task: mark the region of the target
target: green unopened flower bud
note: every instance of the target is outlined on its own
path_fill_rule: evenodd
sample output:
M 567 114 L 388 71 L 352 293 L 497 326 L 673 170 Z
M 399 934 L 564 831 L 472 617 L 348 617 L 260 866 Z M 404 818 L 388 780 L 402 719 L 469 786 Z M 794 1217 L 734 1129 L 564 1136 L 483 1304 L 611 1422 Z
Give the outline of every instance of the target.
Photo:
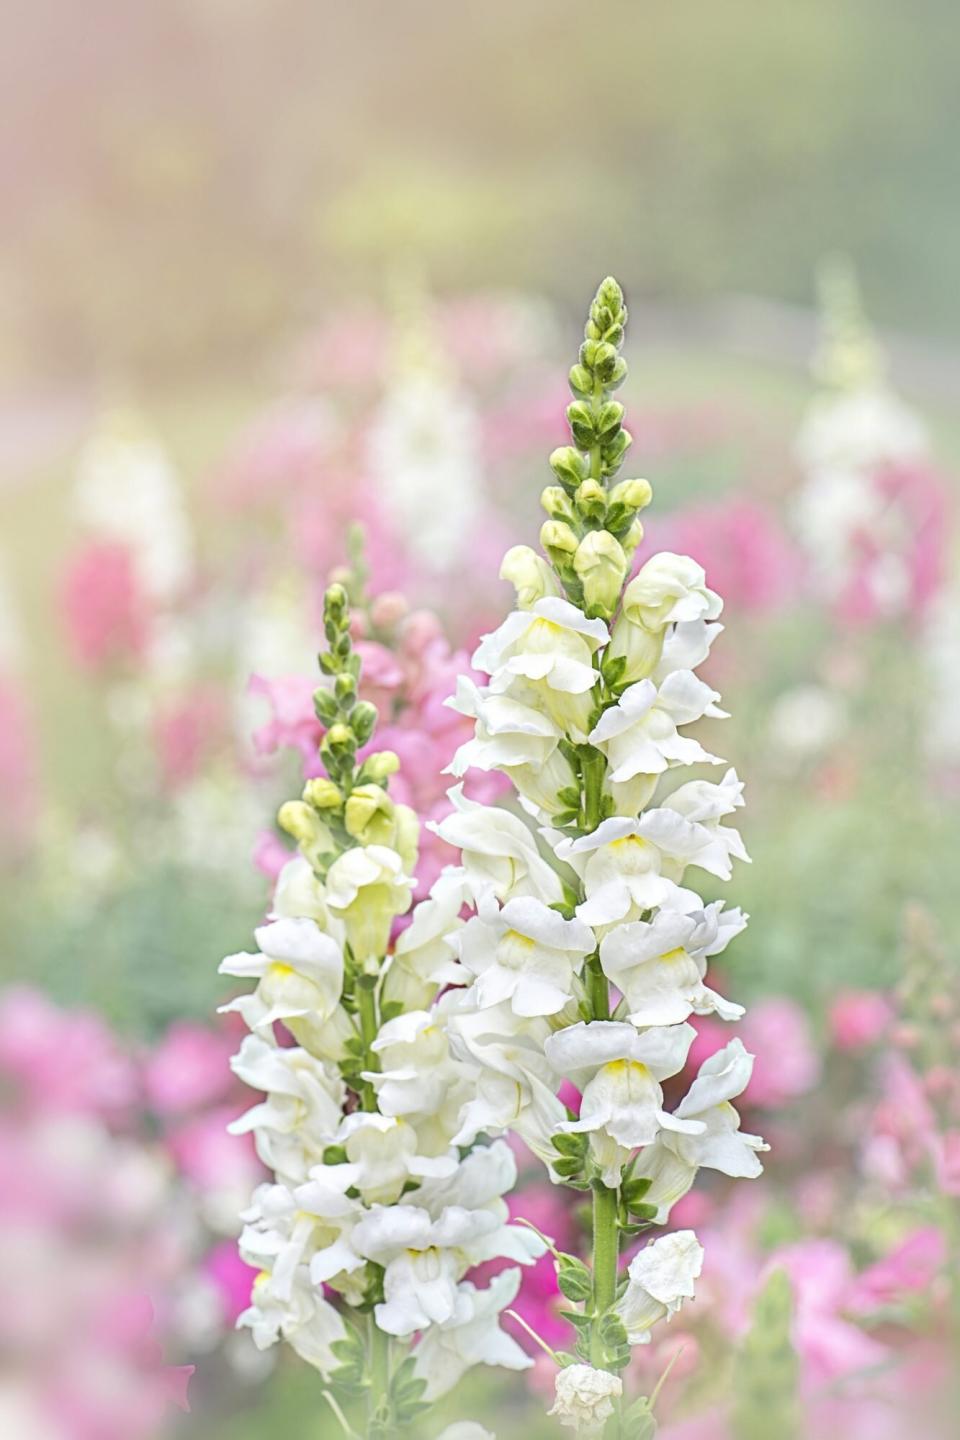
M 359 701 L 352 710 L 350 716 L 350 727 L 359 745 L 367 743 L 373 734 L 378 716 L 377 707 L 368 701 Z
M 395 752 L 388 750 L 384 750 L 368 756 L 364 762 L 360 772 L 360 780 L 382 785 L 392 775 L 398 772 L 400 768 L 399 758 Z
M 653 493 L 650 483 L 644 479 L 635 479 L 618 482 L 610 492 L 610 502 L 622 505 L 628 509 L 639 510 L 646 508 L 651 502 Z
M 627 559 L 621 544 L 608 531 L 594 531 L 585 536 L 578 547 L 573 560 L 575 570 L 583 585 L 584 598 L 588 613 L 611 615 L 616 607 L 627 571 Z
M 618 430 L 621 425 L 624 413 L 624 408 L 622 404 L 616 401 L 608 401 L 601 408 L 594 422 L 594 430 L 601 440 L 607 441 Z
M 593 368 L 597 378 L 605 385 L 611 377 L 617 364 L 618 356 L 615 345 L 606 340 L 596 345 L 594 357 Z
M 576 395 L 585 397 L 592 393 L 594 380 L 591 371 L 582 364 L 575 364 L 568 373 L 568 382 L 572 391 Z
M 356 787 L 351 793 L 346 803 L 344 814 L 344 823 L 348 833 L 365 844 L 393 845 L 396 828 L 394 803 L 381 787 L 371 782 Z
M 318 688 L 314 693 L 313 698 L 315 714 L 324 726 L 329 726 L 336 721 L 339 711 L 339 705 L 333 692 L 323 688 Z
M 348 670 L 337 675 L 334 684 L 334 694 L 339 701 L 349 701 L 355 696 L 357 687 L 355 678 Z
M 558 596 L 560 591 L 552 570 L 546 561 L 528 546 L 518 545 L 507 551 L 500 568 L 500 577 L 514 585 L 517 593 L 517 603 L 520 609 L 529 609 L 539 600 L 547 596 Z
M 549 464 L 560 481 L 571 489 L 575 489 L 587 475 L 587 462 L 577 449 L 571 446 L 565 446 L 554 449 L 549 458 Z
M 395 811 L 395 833 L 392 843 L 393 847 L 401 857 L 406 873 L 412 874 L 416 867 L 419 851 L 420 823 L 415 811 L 403 804 L 397 804 Z
M 337 582 L 332 584 L 326 589 L 324 600 L 324 615 L 339 616 L 345 612 L 348 604 L 348 596 L 346 588 L 342 583 Z
M 355 749 L 358 742 L 354 730 L 342 722 L 337 722 L 329 728 L 323 742 L 323 747 L 328 748 L 335 753 L 346 753 Z
M 586 518 L 598 520 L 603 518 L 606 512 L 607 504 L 607 495 L 603 486 L 598 480 L 590 478 L 584 481 L 578 488 L 575 495 L 576 508 L 580 515 Z
M 540 501 L 542 507 L 551 518 L 570 522 L 575 521 L 576 515 L 574 508 L 567 494 L 561 486 L 548 486 L 541 492 Z
M 566 415 L 576 445 L 584 450 L 589 449 L 595 442 L 597 437 L 593 415 L 589 406 L 584 401 L 575 401 L 566 408 Z
M 568 524 L 558 521 L 546 521 L 540 530 L 540 542 L 543 548 L 555 563 L 561 563 L 576 554 L 579 543 L 578 537 Z
M 325 810 L 338 809 L 343 801 L 343 796 L 339 787 L 330 779 L 323 777 L 318 777 L 306 781 L 303 792 L 303 800 L 317 810 Z

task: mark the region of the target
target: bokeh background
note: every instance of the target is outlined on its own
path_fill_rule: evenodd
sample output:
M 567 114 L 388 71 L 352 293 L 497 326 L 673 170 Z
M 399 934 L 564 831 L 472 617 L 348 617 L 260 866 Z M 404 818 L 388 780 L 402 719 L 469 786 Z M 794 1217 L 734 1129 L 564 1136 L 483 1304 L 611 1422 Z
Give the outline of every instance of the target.
M 279 843 L 270 823 L 314 738 L 304 707 L 316 642 L 317 597 L 334 566 L 366 566 L 369 595 L 403 591 L 377 683 L 419 766 L 421 808 L 441 814 L 448 735 L 435 727 L 435 703 L 473 640 L 510 602 L 495 567 L 507 544 L 534 539 L 548 451 L 563 440 L 564 377 L 592 289 L 610 271 L 628 292 L 630 470 L 654 483 L 648 542 L 694 553 L 728 604 L 713 677 L 733 713 L 722 747 L 749 785 L 745 833 L 754 861 L 731 896 L 755 915 L 729 960 L 731 990 L 754 1003 L 750 1043 L 760 1056 L 749 1116 L 777 1143 L 758 1196 L 703 1201 L 715 1259 L 665 1400 L 676 1436 L 752 1435 L 746 1407 L 728 1421 L 729 1397 L 771 1372 L 783 1433 L 901 1434 L 903 1396 L 937 1391 L 953 1352 L 960 1145 L 957 840 L 960 835 L 960 636 L 954 530 L 960 468 L 960 200 L 955 155 L 959 18 L 949 1 L 810 0 L 704 6 L 521 0 L 487 7 L 315 0 L 90 0 L 83 8 L 42 0 L 10 20 L 0 64 L 0 766 L 3 860 L 0 1059 L 6 1110 L 1 1271 L 12 1295 L 0 1328 L 0 1414 L 10 1435 L 131 1440 L 161 1432 L 245 1440 L 281 1423 L 290 1440 L 329 1433 L 316 1377 L 289 1356 L 260 1356 L 231 1328 L 250 1280 L 233 1257 L 238 1210 L 258 1177 L 255 1158 L 223 1128 L 246 1104 L 225 1063 L 235 1038 L 217 1018 L 219 956 L 243 945 L 263 910 Z M 757 1361 L 754 1317 L 774 1268 L 791 1275 L 794 1311 L 771 1363 Z M 508 1436 L 541 1409 L 503 1379 L 474 1386 L 476 1416 Z M 196 1365 L 187 1418 L 165 1366 Z M 553 1299 L 542 1275 L 527 1311 L 547 1328 Z M 59 1429 L 42 1430 L 31 1405 L 53 1393 Z

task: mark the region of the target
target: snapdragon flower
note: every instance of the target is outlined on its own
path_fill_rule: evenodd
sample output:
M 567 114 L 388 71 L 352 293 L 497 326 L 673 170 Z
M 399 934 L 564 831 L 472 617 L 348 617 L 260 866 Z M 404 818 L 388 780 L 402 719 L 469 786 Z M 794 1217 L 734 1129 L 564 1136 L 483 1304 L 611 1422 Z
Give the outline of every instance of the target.
M 503 1142 L 471 1150 L 480 1128 L 463 1140 L 464 1117 L 476 1095 L 478 1066 L 466 1051 L 452 1049 L 448 1010 L 436 1002 L 440 989 L 467 972 L 460 911 L 469 887 L 463 871 L 442 872 L 427 898 L 412 907 L 420 824 L 411 808 L 395 802 L 387 789 L 398 762 L 391 752 L 356 753 L 372 741 L 376 707 L 357 696 L 361 659 L 352 646 L 346 591 L 336 584 L 326 592 L 323 668 L 330 684 L 315 691 L 316 712 L 325 731 L 318 750 L 326 774 L 309 777 L 300 799 L 286 802 L 278 817 L 301 851 L 279 874 L 270 920 L 256 931 L 258 952 L 229 956 L 220 971 L 257 984 L 223 1008 L 239 1012 L 251 1029 L 232 1064 L 235 1073 L 265 1096 L 231 1125 L 235 1133 L 249 1133 L 274 1179 L 258 1187 L 243 1217 L 240 1254 L 259 1273 L 240 1323 L 264 1349 L 283 1339 L 323 1375 L 334 1406 L 361 1404 L 372 1440 L 398 1440 L 422 1409 L 475 1364 L 504 1364 L 519 1370 L 532 1362 L 498 1324 L 501 1311 L 515 1293 L 520 1273 L 512 1267 L 484 1291 L 465 1278 L 474 1267 L 494 1258 L 532 1265 L 545 1247 L 534 1231 L 512 1225 L 503 1196 L 517 1178 L 512 1154 Z M 497 898 L 485 890 L 503 936 L 509 923 L 528 930 L 549 968 L 570 985 L 590 932 L 530 896 L 506 902 L 502 925 Z M 396 925 L 412 909 L 409 925 L 395 936 Z M 285 1044 L 281 1024 L 297 1044 Z
M 714 1014 L 733 1024 L 744 1010 L 707 984 L 708 963 L 745 927 L 747 916 L 693 889 L 698 871 L 725 882 L 747 856 L 740 833 L 725 821 L 742 806 L 742 785 L 735 772 L 671 784 L 681 767 L 723 764 L 689 727 L 724 717 L 718 693 L 695 674 L 719 633 L 722 602 L 695 561 L 669 552 L 651 557 L 628 582 L 629 561 L 644 532 L 638 515 L 653 495 L 645 480 L 614 480 L 631 442 L 614 392 L 627 371 L 620 351 L 627 312 L 617 283 L 607 279 L 596 294 L 570 381 L 575 399 L 567 411 L 573 442 L 549 457 L 557 483 L 544 490 L 543 559 L 524 546 L 509 551 L 502 572 L 517 588 L 517 609 L 477 647 L 471 664 L 488 679 L 462 678 L 450 707 L 474 720 L 474 736 L 459 748 L 449 768 L 454 777 L 499 771 L 512 782 L 519 810 L 465 803 L 458 786 L 449 793 L 455 810 L 435 831 L 461 850 L 463 882 L 475 913 L 449 935 L 457 967 L 439 1007 L 446 1019 L 450 1055 L 476 1072 L 454 1143 L 469 1143 L 479 1134 L 516 1133 L 543 1160 L 553 1181 L 593 1195 L 592 1265 L 552 1249 L 576 1335 L 572 1354 L 560 1353 L 553 1416 L 584 1435 L 625 1437 L 651 1425 L 651 1399 L 625 1397 L 622 1377 L 632 1350 L 693 1297 L 704 1254 L 692 1231 L 665 1235 L 639 1251 L 623 1279 L 617 1266 L 621 1244 L 668 1215 L 703 1166 L 737 1177 L 759 1173 L 760 1137 L 742 1134 L 731 1101 L 749 1081 L 752 1059 L 737 1039 L 706 1061 L 684 1100 L 669 1104 L 663 1084 L 683 1071 L 695 1033 L 689 1017 Z M 559 1097 L 564 1085 L 580 1092 L 576 1114 Z

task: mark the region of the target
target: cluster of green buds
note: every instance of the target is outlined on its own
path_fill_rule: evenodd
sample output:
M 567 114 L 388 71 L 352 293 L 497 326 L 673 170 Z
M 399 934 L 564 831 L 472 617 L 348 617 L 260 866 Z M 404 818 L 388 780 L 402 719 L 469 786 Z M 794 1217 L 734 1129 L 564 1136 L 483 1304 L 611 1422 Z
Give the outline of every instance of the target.
M 875 384 L 883 377 L 884 357 L 865 315 L 856 271 L 848 258 L 834 255 L 822 262 L 818 270 L 817 285 L 821 317 L 821 335 L 812 366 L 815 377 L 829 389 L 843 392 Z
M 540 540 L 570 600 L 592 618 L 608 619 L 615 610 L 633 553 L 644 535 L 639 513 L 650 501 L 653 493 L 647 480 L 633 479 L 610 483 L 619 471 L 633 438 L 623 426 L 624 407 L 612 396 L 628 372 L 621 350 L 627 313 L 621 289 L 612 277 L 602 282 L 591 305 L 578 360 L 568 374 L 574 398 L 566 412 L 574 444 L 556 449 L 549 458 L 557 483 L 544 489 L 540 502 L 550 518 L 542 526 Z
M 285 803 L 278 814 L 279 825 L 293 837 L 321 879 L 337 855 L 356 844 L 384 844 L 403 850 L 406 814 L 395 807 L 388 793 L 389 777 L 400 768 L 397 754 L 388 750 L 372 753 L 358 767 L 357 752 L 373 738 L 378 716 L 374 705 L 357 697 L 361 658 L 353 649 L 347 590 L 337 582 L 325 591 L 324 626 L 328 649 L 318 656 L 320 669 L 330 683 L 314 691 L 314 710 L 325 731 L 318 750 L 327 775 L 306 781 L 301 799 Z

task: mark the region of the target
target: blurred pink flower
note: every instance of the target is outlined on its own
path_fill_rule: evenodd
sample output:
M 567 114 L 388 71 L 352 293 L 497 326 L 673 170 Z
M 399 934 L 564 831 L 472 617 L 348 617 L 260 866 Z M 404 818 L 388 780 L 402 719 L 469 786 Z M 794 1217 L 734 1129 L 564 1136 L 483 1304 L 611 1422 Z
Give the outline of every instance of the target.
M 860 990 L 845 990 L 838 993 L 829 1008 L 828 1019 L 831 1038 L 835 1046 L 842 1051 L 854 1051 L 875 1045 L 885 1036 L 893 1017 L 893 1007 L 888 997 L 878 991 Z
M 23 987 L 7 990 L 0 998 L 0 1069 L 17 1087 L 17 1099 L 28 1110 L 58 1110 L 66 1112 L 88 1112 L 114 1121 L 126 1115 L 137 1100 L 139 1090 L 136 1069 L 129 1057 L 123 1054 L 105 1023 L 93 1012 L 61 1010 L 38 991 Z
M 260 832 L 254 845 L 253 860 L 255 867 L 271 881 L 276 881 L 283 867 L 291 859 L 292 853 L 280 836 L 273 831 L 264 830 Z
M 289 747 L 297 750 L 307 764 L 315 763 L 317 747 L 322 736 L 322 728 L 314 713 L 313 694 L 319 682 L 308 675 L 292 675 L 270 678 L 252 674 L 248 683 L 248 693 L 266 698 L 272 712 L 270 718 L 253 732 L 254 747 L 258 755 L 273 754 L 278 748 Z
M 891 613 L 921 617 L 944 583 L 949 532 L 947 490 L 941 477 L 931 468 L 923 464 L 886 465 L 873 476 L 882 523 L 860 529 L 852 538 L 853 561 L 850 575 L 837 603 L 840 615 L 851 624 L 867 624 L 888 618 Z
M 950 1130 L 939 1138 L 939 1142 L 936 1148 L 937 1170 L 937 1183 L 942 1193 L 955 1198 L 960 1196 L 960 1131 Z
M 252 1137 L 229 1135 L 226 1126 L 244 1110 L 242 1105 L 222 1105 L 202 1112 L 171 1128 L 166 1135 L 166 1143 L 177 1164 L 179 1171 L 201 1191 L 214 1192 L 232 1189 L 251 1189 L 262 1173 L 253 1148 Z
M 60 604 L 68 641 L 76 663 L 92 670 L 139 658 L 145 649 L 148 631 L 148 607 L 137 577 L 134 556 L 123 544 L 105 541 L 90 541 L 70 559 L 61 583 Z
M 178 787 L 196 778 L 208 757 L 224 740 L 227 728 L 225 696 L 211 685 L 199 685 L 190 692 L 160 706 L 154 719 L 154 738 L 163 781 L 170 787 Z
M 790 998 L 772 996 L 759 1001 L 750 1007 L 739 1028 L 740 1037 L 747 1050 L 756 1056 L 752 1077 L 745 1093 L 747 1103 L 763 1108 L 779 1109 L 813 1089 L 821 1074 L 821 1060 L 814 1043 L 811 1028 L 804 1010 Z
M 241 1312 L 249 1306 L 252 1285 L 256 1272 L 241 1259 L 235 1240 L 225 1240 L 213 1248 L 204 1259 L 202 1269 L 214 1284 L 222 1301 L 225 1325 L 232 1326 Z
M 143 1069 L 146 1094 L 151 1107 L 162 1115 L 175 1115 L 222 1100 L 234 1084 L 228 1062 L 236 1046 L 236 1037 L 226 1029 L 215 1030 L 184 1020 L 172 1026 L 145 1060 Z
M 854 1283 L 851 1260 L 844 1246 L 832 1239 L 808 1239 L 782 1248 L 771 1255 L 765 1273 L 784 1269 L 790 1278 L 794 1294 L 794 1340 L 803 1368 L 803 1387 L 808 1390 L 881 1364 L 889 1359 L 890 1350 L 845 1317 Z
M 852 1284 L 846 1300 L 847 1309 L 856 1313 L 869 1313 L 898 1302 L 912 1295 L 928 1291 L 942 1271 L 947 1259 L 945 1241 L 941 1232 L 933 1226 L 926 1226 L 913 1231 L 888 1254 L 860 1273 Z

